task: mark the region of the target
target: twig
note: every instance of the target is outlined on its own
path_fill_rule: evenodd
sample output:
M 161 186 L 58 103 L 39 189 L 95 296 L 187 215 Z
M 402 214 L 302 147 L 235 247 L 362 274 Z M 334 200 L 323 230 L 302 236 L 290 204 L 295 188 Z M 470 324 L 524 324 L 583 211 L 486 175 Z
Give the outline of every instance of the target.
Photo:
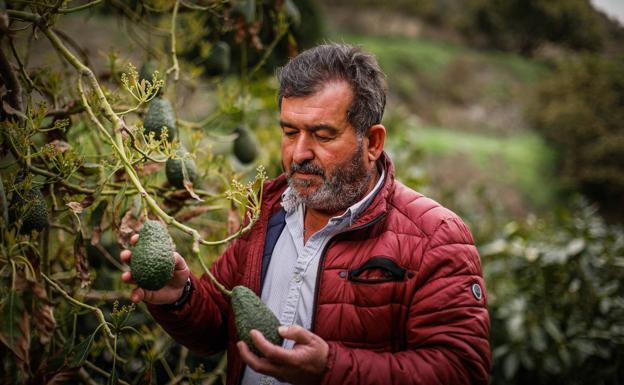
M 192 250 L 207 275 L 214 285 L 227 297 L 231 297 L 232 291 L 227 289 L 216 279 L 203 260 L 200 251 L 198 247 L 193 247 Z
M 41 21 L 41 17 L 39 15 L 27 12 L 17 10 L 13 10 L 9 9 L 10 10 L 6 10 L 6 11 L 9 16 L 17 18 L 26 21 L 35 22 L 33 23 L 38 23 Z
M 108 261 L 119 270 L 121 271 L 125 271 L 126 270 L 122 264 L 118 261 L 104 248 L 100 242 L 99 242 L 94 245 L 93 246 L 97 248 Z
M 145 41 L 143 37 L 134 29 L 134 23 L 130 22 L 126 19 L 122 19 L 127 31 L 129 37 L 143 49 L 147 51 L 150 57 L 161 57 L 166 55 L 166 53 L 159 49 L 154 47 L 156 46 Z
M 108 290 L 102 291 L 91 289 L 84 294 L 84 298 L 88 300 L 97 300 L 109 302 L 112 301 L 126 299 L 129 294 L 120 292 Z
M 84 4 L 83 5 L 71 8 L 64 8 L 58 9 L 58 13 L 63 14 L 67 14 L 80 11 L 94 6 L 99 4 L 103 1 L 101 0 L 95 0 L 91 2 Z
M 4 221 L 4 223 L 8 225 L 9 221 L 8 216 L 8 204 L 4 187 L 1 177 L 0 180 L 0 198 L 2 210 L 2 217 Z
M 137 142 L 136 138 L 132 132 L 127 127 L 123 127 L 123 130 L 130 136 L 131 140 L 131 147 L 136 151 L 140 153 L 144 158 L 149 160 L 153 162 L 160 163 L 166 162 L 166 159 L 160 160 L 153 158 L 137 146 Z
M 8 102 L 11 107 L 19 112 L 23 112 L 23 104 L 21 92 L 21 87 L 17 78 L 2 48 L 0 48 L 0 76 L 4 81 L 8 96 L 7 97 Z
M 98 383 L 90 377 L 89 373 L 82 367 L 81 367 L 78 372 L 78 375 L 82 381 L 86 383 L 88 385 L 98 385 Z
M 205 385 L 211 385 L 216 381 L 219 376 L 223 376 L 225 374 L 225 370 L 227 365 L 227 354 L 223 354 L 217 366 L 217 367 L 214 368 L 212 372 L 208 374 L 207 378 L 205 380 Z M 201 383 L 204 384 L 204 382 Z
M 86 51 L 73 39 L 68 35 L 62 31 L 55 28 L 50 29 L 61 38 L 65 41 L 79 53 L 82 59 L 86 66 L 89 66 L 89 59 Z
M 181 0 L 180 2 L 183 6 L 193 10 L 204 11 L 210 10 L 212 8 L 209 6 L 201 6 L 194 4 L 189 3 L 184 0 Z
M 97 317 L 100 321 L 107 333 L 109 337 L 114 338 L 114 335 L 108 325 L 103 313 L 99 308 L 91 306 L 77 300 L 71 296 L 61 288 L 59 284 L 54 281 L 45 274 L 41 273 L 42 277 L 55 289 L 64 297 L 73 304 L 77 306 L 82 307 L 95 312 Z
M 86 366 L 107 378 L 111 378 L 111 374 L 103 369 L 102 369 L 93 363 L 88 360 L 84 361 L 85 366 Z M 120 383 L 118 384 L 126 385 L 130 385 L 129 383 L 125 381 L 120 379 L 115 379 Z
M 54 228 L 62 230 L 70 234 L 75 234 L 76 232 L 76 231 L 68 226 L 62 224 L 51 222 L 50 221 L 49 226 L 50 228 Z
M 136 13 L 126 5 L 118 0 L 110 0 L 110 3 L 124 12 L 127 17 L 131 20 L 136 23 L 142 24 L 151 30 L 154 34 L 159 35 L 164 37 L 168 37 L 170 33 L 166 30 L 154 26 L 145 21 L 144 18 Z
M 85 111 L 85 107 L 80 103 L 76 101 L 72 101 L 63 108 L 58 109 L 54 110 L 46 111 L 46 117 L 54 117 L 56 118 L 61 117 L 65 117 L 69 115 L 77 114 L 81 113 Z
M 263 55 L 260 60 L 256 63 L 249 73 L 249 78 L 252 78 L 257 71 L 263 66 L 268 59 L 270 55 L 273 51 L 278 42 L 281 40 L 288 30 L 289 30 L 287 25 L 275 38 L 269 45 L 266 49 Z
M 180 373 L 182 374 L 179 374 L 166 383 L 166 385 L 175 385 L 179 383 L 184 379 L 185 375 L 186 374 Z
M 179 373 L 183 373 L 186 365 L 186 360 L 188 356 L 189 351 L 187 347 L 181 346 L 178 361 L 178 366 L 177 370 Z
M 18 67 L 22 76 L 28 85 L 28 87 L 32 89 L 36 89 L 37 91 L 43 95 L 43 93 L 34 83 L 30 78 L 25 70 L 25 68 L 18 54 L 17 50 L 13 41 L 13 39 L 9 38 L 9 44 L 11 48 L 14 57 L 18 65 Z
M 164 357 L 161 355 L 159 355 L 158 359 L 170 379 L 172 379 L 176 377 L 171 369 L 171 368 Z
M 172 15 L 170 34 L 171 34 L 171 53 L 173 65 L 165 72 L 168 74 L 173 71 L 174 75 L 174 81 L 177 82 L 179 78 L 179 68 L 176 51 L 176 20 L 180 2 L 179 0 L 176 0 L 173 10 Z
M 83 187 L 73 184 L 72 183 L 62 179 L 58 179 L 58 175 L 46 170 L 37 167 L 32 165 L 28 165 L 29 170 L 34 173 L 52 178 L 57 182 L 61 184 L 68 189 L 72 191 L 85 194 L 90 194 L 88 195 L 95 194 L 96 190 Z

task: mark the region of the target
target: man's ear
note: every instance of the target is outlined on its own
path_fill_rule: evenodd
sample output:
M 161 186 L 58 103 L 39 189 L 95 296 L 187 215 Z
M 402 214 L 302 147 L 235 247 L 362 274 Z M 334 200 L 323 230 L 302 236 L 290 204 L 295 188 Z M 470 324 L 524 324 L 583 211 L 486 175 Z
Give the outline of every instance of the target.
M 386 132 L 385 127 L 381 124 L 375 124 L 369 128 L 367 134 L 368 144 L 367 149 L 368 161 L 375 162 L 380 156 L 384 149 L 385 137 Z

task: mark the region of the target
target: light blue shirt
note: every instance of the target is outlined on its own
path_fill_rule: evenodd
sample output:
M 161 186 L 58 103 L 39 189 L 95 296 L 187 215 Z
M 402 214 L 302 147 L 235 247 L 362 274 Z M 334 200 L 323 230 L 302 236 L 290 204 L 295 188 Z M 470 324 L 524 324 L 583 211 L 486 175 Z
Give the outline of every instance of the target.
M 275 246 L 262 288 L 261 299 L 276 315 L 282 325 L 299 325 L 309 330 L 312 322 L 315 290 L 319 259 L 324 248 L 332 237 L 350 227 L 355 220 L 371 203 L 383 184 L 385 173 L 382 169 L 382 173 L 374 188 L 362 199 L 347 209 L 342 215 L 331 218 L 325 226 L 310 237 L 307 242 L 304 242 L 304 222 L 305 206 L 301 204 L 286 211 L 285 220 L 286 224 Z M 270 384 L 283 384 L 275 379 L 258 373 L 246 367 L 241 385 Z M 291 340 L 285 340 L 283 344 L 284 348 L 292 348 L 295 342 Z M 282 194 L 282 200 L 287 196 L 290 188 Z

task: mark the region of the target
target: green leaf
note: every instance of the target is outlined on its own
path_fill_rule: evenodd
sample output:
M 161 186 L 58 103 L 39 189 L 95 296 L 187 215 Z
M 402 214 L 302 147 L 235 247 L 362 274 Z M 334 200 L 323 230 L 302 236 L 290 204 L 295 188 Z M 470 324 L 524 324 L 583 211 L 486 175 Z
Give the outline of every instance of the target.
M 514 353 L 510 353 L 512 354 L 507 355 L 503 363 L 503 372 L 506 379 L 510 379 L 513 378 L 516 373 L 519 366 L 519 361 L 518 356 Z
M 86 359 L 89 353 L 94 340 L 97 333 L 101 325 L 92 333 L 92 334 L 83 340 L 77 345 L 72 348 L 69 354 L 68 365 L 70 367 L 78 367 L 82 365 Z
M 28 349 L 30 345 L 30 335 L 27 315 L 24 311 L 24 305 L 20 296 L 13 290 L 11 290 L 8 298 L 2 307 L 0 317 L 0 342 L 12 351 L 21 362 L 28 362 Z
M 108 201 L 106 200 L 102 200 L 96 207 L 92 212 L 91 215 L 90 223 L 92 227 L 101 225 L 102 218 L 108 205 Z

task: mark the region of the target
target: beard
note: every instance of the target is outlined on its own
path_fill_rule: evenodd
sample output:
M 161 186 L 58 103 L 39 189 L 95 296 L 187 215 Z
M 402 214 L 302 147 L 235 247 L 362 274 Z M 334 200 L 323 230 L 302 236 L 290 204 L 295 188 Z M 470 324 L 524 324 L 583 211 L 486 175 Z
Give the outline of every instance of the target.
M 336 166 L 332 175 L 328 175 L 327 171 L 309 161 L 298 164 L 292 163 L 290 169 L 285 175 L 290 188 L 289 193 L 283 200 L 284 208 L 288 211 L 303 203 L 307 208 L 334 213 L 346 209 L 362 199 L 368 189 L 370 181 L 373 177 L 373 171 L 366 168 L 363 158 L 364 149 L 360 141 L 356 152 L 352 157 L 342 164 Z M 304 180 L 293 177 L 295 172 L 317 175 L 322 179 L 321 185 L 309 193 L 302 193 L 299 189 L 309 189 L 318 181 L 306 179 Z

